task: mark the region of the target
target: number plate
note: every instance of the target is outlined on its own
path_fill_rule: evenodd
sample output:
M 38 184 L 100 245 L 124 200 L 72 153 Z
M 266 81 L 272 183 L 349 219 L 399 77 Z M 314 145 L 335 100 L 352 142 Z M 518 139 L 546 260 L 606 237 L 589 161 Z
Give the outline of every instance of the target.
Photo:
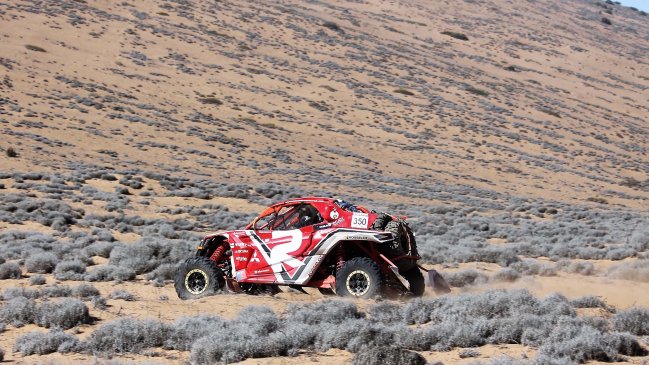
M 352 217 L 351 226 L 353 228 L 361 228 L 365 229 L 368 227 L 368 223 L 369 219 L 368 218 L 368 214 L 362 213 L 353 213 Z

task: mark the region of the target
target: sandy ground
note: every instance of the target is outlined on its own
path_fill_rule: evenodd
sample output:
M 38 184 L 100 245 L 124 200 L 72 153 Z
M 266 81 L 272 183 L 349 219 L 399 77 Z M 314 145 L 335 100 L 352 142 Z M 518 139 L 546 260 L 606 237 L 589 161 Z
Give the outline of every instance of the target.
M 458 204 L 435 196 L 427 198 L 400 194 L 399 182 L 410 183 L 422 193 L 434 182 L 484 189 L 509 196 L 565 202 L 600 208 L 620 207 L 647 212 L 649 189 L 622 183 L 629 177 L 640 183 L 648 181 L 649 51 L 647 18 L 619 6 L 608 16 L 602 8 L 587 2 L 544 0 L 532 2 L 490 1 L 454 3 L 427 0 L 307 3 L 292 1 L 286 3 L 237 1 L 195 2 L 189 10 L 161 0 L 125 2 L 91 1 L 49 2 L 36 9 L 30 1 L 0 2 L 0 172 L 82 172 L 87 164 L 120 170 L 137 169 L 228 183 L 256 184 L 270 182 L 304 188 L 307 192 L 324 190 L 391 203 Z M 125 316 L 173 321 L 180 317 L 206 313 L 232 318 L 248 305 L 266 305 L 281 314 L 290 303 L 323 299 L 319 293 L 310 290 L 308 295 L 287 292 L 274 296 L 221 295 L 194 301 L 179 301 L 170 282 L 159 288 L 141 278 L 127 283 L 93 283 L 104 297 L 119 288 L 135 294 L 137 301 L 108 300 L 107 310 L 90 309 L 98 324 Z M 494 283 L 454 290 L 450 295 L 500 288 L 524 288 L 541 297 L 557 292 L 570 298 L 596 294 L 618 308 L 649 305 L 649 283 L 609 279 L 604 274 L 613 261 L 598 261 L 595 276 L 560 273 L 553 277 L 525 277 L 514 282 Z M 143 179 L 144 189 L 153 192 L 153 197 L 132 196 L 127 214 L 171 219 L 161 209 L 219 203 L 237 212 L 259 212 L 263 206 L 234 198 L 199 199 L 163 196 L 166 190 L 155 180 Z M 28 326 L 3 332 L 0 341 L 7 363 L 90 363 L 98 360 L 86 355 L 21 356 L 10 351 L 18 335 L 42 328 Z M 292 358 L 248 359 L 247 364 L 348 363 L 353 355 L 337 349 L 320 354 L 304 353 Z M 119 357 L 122 362 L 185 363 L 189 354 L 153 349 L 150 354 Z M 517 345 L 480 347 L 480 358 L 533 356 L 535 350 Z M 465 365 L 475 359 L 460 359 L 458 349 L 443 353 L 422 353 L 430 361 Z M 0 230 L 54 231 L 35 222 L 16 224 L 0 222 Z M 105 214 L 106 202 L 68 202 L 90 214 Z M 492 275 L 500 266 L 471 262 L 452 269 L 435 266 L 441 272 L 473 267 Z M 114 192 L 119 182 L 91 179 L 85 183 L 101 191 Z M 382 176 L 381 190 L 348 183 L 358 171 L 368 184 Z M 24 193 L 13 179 L 0 179 L 1 194 Z M 133 244 L 142 237 L 136 234 L 112 232 L 119 241 Z M 26 279 L 0 281 L 0 289 L 29 285 Z M 441 33 L 448 30 L 467 33 L 469 41 L 456 40 Z M 79 336 L 88 336 L 97 325 L 81 326 Z M 336 22 L 342 33 L 322 26 L 325 21 Z M 19 153 L 15 158 L 5 157 L 9 146 Z M 208 96 L 219 100 L 219 105 L 201 102 Z M 613 26 L 602 25 L 602 16 L 611 17 Z M 632 359 L 635 364 L 647 363 L 649 359 Z M 503 245 L 506 241 L 495 239 L 490 244 Z

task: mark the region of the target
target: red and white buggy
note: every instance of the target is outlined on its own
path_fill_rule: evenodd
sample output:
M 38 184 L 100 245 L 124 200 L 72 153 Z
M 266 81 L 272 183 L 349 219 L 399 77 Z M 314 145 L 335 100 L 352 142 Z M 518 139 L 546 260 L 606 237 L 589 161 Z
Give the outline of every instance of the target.
M 286 285 L 302 291 L 301 287 L 314 287 L 324 294 L 368 298 L 387 292 L 421 296 L 425 290 L 425 281 L 420 269 L 428 272 L 431 284 L 436 291 L 448 291 L 448 286 L 442 277 L 433 270 L 426 270 L 417 264 L 419 258 L 414 235 L 404 218 L 384 213 L 379 213 L 338 200 L 327 198 L 310 197 L 290 200 L 274 204 L 265 210 L 242 230 L 215 232 L 204 237 L 199 246 L 195 257 L 188 259 L 179 266 L 175 282 L 176 291 L 181 299 L 197 298 L 212 294 L 226 287 L 229 291 L 250 293 L 277 292 L 277 285 Z

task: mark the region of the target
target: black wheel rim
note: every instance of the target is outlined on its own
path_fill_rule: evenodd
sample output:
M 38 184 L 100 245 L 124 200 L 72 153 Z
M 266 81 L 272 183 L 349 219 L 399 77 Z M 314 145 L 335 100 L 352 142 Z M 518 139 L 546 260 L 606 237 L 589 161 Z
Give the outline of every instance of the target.
M 362 296 L 368 292 L 371 284 L 371 280 L 369 275 L 364 271 L 360 270 L 356 270 L 351 273 L 347 276 L 346 285 L 347 289 L 351 295 L 356 296 Z
M 185 286 L 188 291 L 192 294 L 197 295 L 203 293 L 207 288 L 209 283 L 209 279 L 205 272 L 199 269 L 194 269 L 187 273 L 185 280 Z

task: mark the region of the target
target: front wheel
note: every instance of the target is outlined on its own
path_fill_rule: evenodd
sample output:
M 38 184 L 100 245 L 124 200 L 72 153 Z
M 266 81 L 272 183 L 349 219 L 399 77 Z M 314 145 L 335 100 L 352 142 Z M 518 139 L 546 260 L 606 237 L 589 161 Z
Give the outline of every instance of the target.
M 225 283 L 224 275 L 222 271 L 217 267 L 215 263 L 208 258 L 204 257 L 193 257 L 183 262 L 179 267 L 175 279 L 175 288 L 179 298 L 184 300 L 189 299 L 196 299 L 215 294 L 217 291 L 221 290 Z
M 356 257 L 345 262 L 341 268 L 335 274 L 336 279 L 335 290 L 336 294 L 340 296 L 366 299 L 374 297 L 380 293 L 383 283 L 383 279 L 378 265 L 370 259 L 365 257 Z

